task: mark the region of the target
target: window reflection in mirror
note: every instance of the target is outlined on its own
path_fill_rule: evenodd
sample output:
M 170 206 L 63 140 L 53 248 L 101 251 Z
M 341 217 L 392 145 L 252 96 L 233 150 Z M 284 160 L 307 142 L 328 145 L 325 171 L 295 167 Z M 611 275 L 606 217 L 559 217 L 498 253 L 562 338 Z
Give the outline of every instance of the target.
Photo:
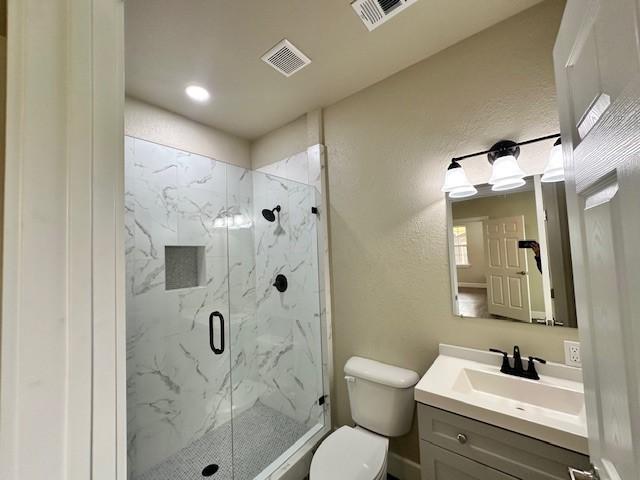
M 447 200 L 450 230 L 449 237 L 454 313 L 464 317 L 491 318 L 535 324 L 576 327 L 576 319 L 570 246 L 564 186 L 563 182 L 542 184 L 537 176 L 528 178 L 524 187 L 505 192 L 492 192 L 490 185 L 478 185 L 478 194 L 471 198 Z

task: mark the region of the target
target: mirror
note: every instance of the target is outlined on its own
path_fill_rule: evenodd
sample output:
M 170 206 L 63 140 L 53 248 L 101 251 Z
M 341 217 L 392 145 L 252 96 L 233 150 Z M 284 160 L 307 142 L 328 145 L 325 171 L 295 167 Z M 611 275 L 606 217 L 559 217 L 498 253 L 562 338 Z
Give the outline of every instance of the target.
M 488 318 L 556 326 L 577 327 L 568 223 L 564 182 L 542 183 L 539 175 L 526 178 L 525 186 L 504 192 L 493 192 L 488 184 L 476 186 L 478 193 L 471 198 L 455 199 L 447 198 L 450 258 L 454 314 L 464 317 Z

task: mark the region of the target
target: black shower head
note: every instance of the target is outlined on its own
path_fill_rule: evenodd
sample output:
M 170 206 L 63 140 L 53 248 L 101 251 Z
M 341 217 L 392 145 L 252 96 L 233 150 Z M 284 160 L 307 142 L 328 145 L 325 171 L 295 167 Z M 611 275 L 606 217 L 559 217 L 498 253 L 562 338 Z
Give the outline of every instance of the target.
M 276 207 L 270 210 L 268 209 L 264 209 L 262 210 L 262 214 L 265 219 L 270 222 L 274 222 L 276 218 L 275 212 L 280 212 L 281 208 L 278 204 Z

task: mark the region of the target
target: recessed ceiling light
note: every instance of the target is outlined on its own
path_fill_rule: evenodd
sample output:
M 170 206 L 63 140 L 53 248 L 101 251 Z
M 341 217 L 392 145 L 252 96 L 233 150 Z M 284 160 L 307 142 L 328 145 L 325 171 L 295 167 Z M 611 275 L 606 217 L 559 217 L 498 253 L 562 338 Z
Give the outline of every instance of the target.
M 196 85 L 188 85 L 185 90 L 186 94 L 193 100 L 197 102 L 204 103 L 210 99 L 210 93 L 204 88 L 200 86 Z

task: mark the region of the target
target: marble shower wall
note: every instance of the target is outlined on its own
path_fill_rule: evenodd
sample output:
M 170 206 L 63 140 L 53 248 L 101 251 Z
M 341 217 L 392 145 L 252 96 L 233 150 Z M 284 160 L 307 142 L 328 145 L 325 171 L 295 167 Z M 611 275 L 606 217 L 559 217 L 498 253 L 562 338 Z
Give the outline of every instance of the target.
M 318 190 L 308 184 L 315 174 L 304 154 L 288 160 L 279 173 L 287 175 L 293 170 L 304 183 L 277 178 L 142 140 L 125 137 L 127 316 L 127 395 L 129 475 L 134 478 L 215 428 L 230 428 L 231 411 L 235 415 L 253 406 L 257 400 L 310 426 L 322 421 L 322 410 L 316 403 L 323 391 L 321 343 L 319 322 L 317 234 L 311 207 L 317 203 Z M 204 283 L 199 287 L 165 291 L 164 245 L 196 246 L 204 248 Z M 225 353 L 215 356 L 209 347 L 208 317 L 216 309 L 227 318 Z M 266 222 L 260 213 L 262 208 L 272 208 L 279 202 L 283 209 L 279 224 Z M 274 274 L 282 272 L 289 278 L 289 290 L 281 295 L 272 286 Z
M 259 398 L 263 403 L 310 427 L 323 422 L 324 408 L 318 405 L 318 399 L 324 393 L 321 330 L 320 281 L 318 274 L 318 216 L 312 213 L 312 207 L 318 206 L 320 162 L 311 163 L 305 151 L 254 172 L 254 210 L 255 214 L 257 318 L 262 322 L 257 338 L 261 361 L 259 374 L 269 387 Z M 260 214 L 262 208 L 273 208 L 279 204 L 282 209 L 276 223 L 267 222 Z M 283 274 L 290 280 L 287 292 L 279 293 L 272 285 L 276 274 Z
M 125 205 L 127 296 L 127 394 L 129 475 L 134 478 L 216 427 L 230 428 L 232 383 L 230 365 L 237 365 L 240 352 L 228 347 L 222 355 L 214 355 L 209 346 L 208 317 L 216 309 L 231 323 L 241 324 L 255 320 L 255 290 L 251 199 L 252 193 L 251 172 L 210 159 L 141 140 L 125 137 Z M 164 245 L 196 246 L 204 248 L 204 281 L 200 287 L 165 291 Z M 238 342 L 226 328 L 226 346 Z M 238 228 L 226 228 L 227 219 L 237 219 Z M 238 366 L 237 377 L 244 374 Z

